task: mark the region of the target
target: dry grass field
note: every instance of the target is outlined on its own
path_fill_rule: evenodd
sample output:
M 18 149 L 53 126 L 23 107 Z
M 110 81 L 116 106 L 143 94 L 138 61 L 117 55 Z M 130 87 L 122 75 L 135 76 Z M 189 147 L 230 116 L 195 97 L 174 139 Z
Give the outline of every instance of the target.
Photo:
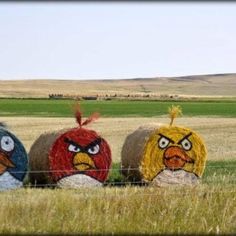
M 236 189 L 231 186 L 207 186 L 201 185 L 194 188 L 168 188 L 162 189 L 149 187 L 143 188 L 139 187 L 111 188 L 67 190 L 56 189 L 52 190 L 48 189 L 23 189 L 12 191 L 12 195 L 7 192 L 1 193 L 0 197 L 1 205 L 0 218 L 1 224 L 0 229 L 0 233 L 8 234 L 13 233 L 30 234 L 35 233 L 42 234 L 54 233 L 65 234 L 78 234 L 80 233 L 88 235 L 95 234 L 150 234 L 183 234 L 187 235 L 192 234 L 214 234 L 234 234 L 236 231 Z
M 208 148 L 208 156 L 209 160 L 229 160 L 236 156 L 236 150 L 235 146 L 236 140 L 236 118 L 210 118 L 206 117 L 196 118 L 183 117 L 176 120 L 176 124 L 190 127 L 197 131 L 204 139 Z M 113 154 L 113 162 L 120 162 L 120 153 L 124 140 L 128 133 L 132 132 L 141 125 L 149 123 L 168 123 L 170 119 L 163 117 L 155 118 L 101 118 L 87 127 L 89 128 L 97 130 L 101 135 L 107 139 L 111 146 Z M 74 118 L 53 118 L 31 117 L 0 117 L 0 121 L 5 121 L 13 132 L 22 140 L 28 152 L 34 140 L 41 134 L 48 131 L 52 131 L 66 128 L 75 127 L 76 123 Z
M 187 96 L 219 97 L 224 96 L 226 97 L 235 96 L 236 92 L 236 74 L 221 74 L 217 75 L 202 75 L 196 76 L 174 77 L 168 77 L 146 78 L 122 80 L 81 80 L 38 80 L 0 81 L 0 97 L 48 97 L 48 94 L 91 95 L 121 94 L 142 94 L 153 93 L 159 95 L 173 94 Z

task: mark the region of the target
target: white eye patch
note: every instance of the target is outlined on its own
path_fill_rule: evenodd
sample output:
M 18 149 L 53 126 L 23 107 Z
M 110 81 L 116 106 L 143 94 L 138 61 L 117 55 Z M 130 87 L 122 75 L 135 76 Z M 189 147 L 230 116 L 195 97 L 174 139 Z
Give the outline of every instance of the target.
M 91 147 L 88 149 L 88 153 L 93 155 L 98 153 L 100 149 L 99 145 L 97 143 L 96 145 Z
M 187 151 L 191 150 L 192 146 L 192 142 L 188 139 L 192 134 L 191 131 L 190 133 L 181 139 L 178 143 L 180 145 L 181 145 L 184 150 Z
M 13 150 L 14 148 L 14 140 L 9 136 L 3 136 L 1 139 L 1 149 L 7 152 L 9 152 Z
M 161 137 L 158 142 L 158 144 L 159 148 L 163 149 L 167 147 L 168 146 L 170 142 L 167 138 L 163 137 Z
M 80 148 L 79 147 L 72 144 L 70 144 L 68 148 L 69 151 L 77 153 L 80 152 Z
M 180 144 L 181 144 L 182 148 L 187 151 L 188 151 L 192 148 L 192 144 L 191 141 L 190 141 L 186 138 L 182 140 Z

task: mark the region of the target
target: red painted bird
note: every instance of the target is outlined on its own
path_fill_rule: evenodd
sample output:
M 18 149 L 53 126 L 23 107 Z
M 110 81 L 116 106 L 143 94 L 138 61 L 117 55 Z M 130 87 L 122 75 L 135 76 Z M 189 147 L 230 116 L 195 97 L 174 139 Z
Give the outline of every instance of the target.
M 89 123 L 98 118 L 98 114 L 96 113 L 92 115 L 86 120 L 82 124 L 81 117 L 81 113 L 78 109 L 75 116 L 80 127 L 74 128 L 63 134 L 56 140 L 51 149 L 49 156 L 49 163 L 51 172 L 51 176 L 54 182 L 56 182 L 59 186 L 68 187 L 91 186 L 100 186 L 107 178 L 110 166 L 111 166 L 111 151 L 109 146 L 107 142 L 94 131 L 83 128 L 83 126 Z

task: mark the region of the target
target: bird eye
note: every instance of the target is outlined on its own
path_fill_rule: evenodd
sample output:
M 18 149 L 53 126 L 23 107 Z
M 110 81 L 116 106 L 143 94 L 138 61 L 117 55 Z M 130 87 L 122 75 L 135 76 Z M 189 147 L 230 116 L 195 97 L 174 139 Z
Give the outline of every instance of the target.
M 94 154 L 93 155 L 98 153 L 100 149 L 99 145 L 98 144 L 94 146 L 93 146 L 88 149 L 88 153 L 90 154 Z
M 14 148 L 14 143 L 13 139 L 9 136 L 3 136 L 1 140 L 1 147 L 4 151 L 9 152 L 13 150 Z
M 70 144 L 68 148 L 69 151 L 78 153 L 79 151 L 80 153 L 80 148 L 79 147 L 72 144 Z
M 187 138 L 185 139 L 181 142 L 181 144 L 184 150 L 188 151 L 192 148 L 192 144 Z
M 158 144 L 159 148 L 163 149 L 167 147 L 168 146 L 170 142 L 167 138 L 163 137 L 161 137 L 158 142 Z

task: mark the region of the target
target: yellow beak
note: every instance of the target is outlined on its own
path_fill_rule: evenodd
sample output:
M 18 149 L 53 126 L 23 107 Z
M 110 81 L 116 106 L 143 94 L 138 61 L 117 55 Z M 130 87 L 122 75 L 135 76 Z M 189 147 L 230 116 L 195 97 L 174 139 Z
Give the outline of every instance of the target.
M 84 153 L 79 153 L 74 156 L 73 163 L 74 167 L 80 171 L 84 171 L 90 169 L 96 169 L 96 167 L 93 160 L 90 158 L 88 154 Z

